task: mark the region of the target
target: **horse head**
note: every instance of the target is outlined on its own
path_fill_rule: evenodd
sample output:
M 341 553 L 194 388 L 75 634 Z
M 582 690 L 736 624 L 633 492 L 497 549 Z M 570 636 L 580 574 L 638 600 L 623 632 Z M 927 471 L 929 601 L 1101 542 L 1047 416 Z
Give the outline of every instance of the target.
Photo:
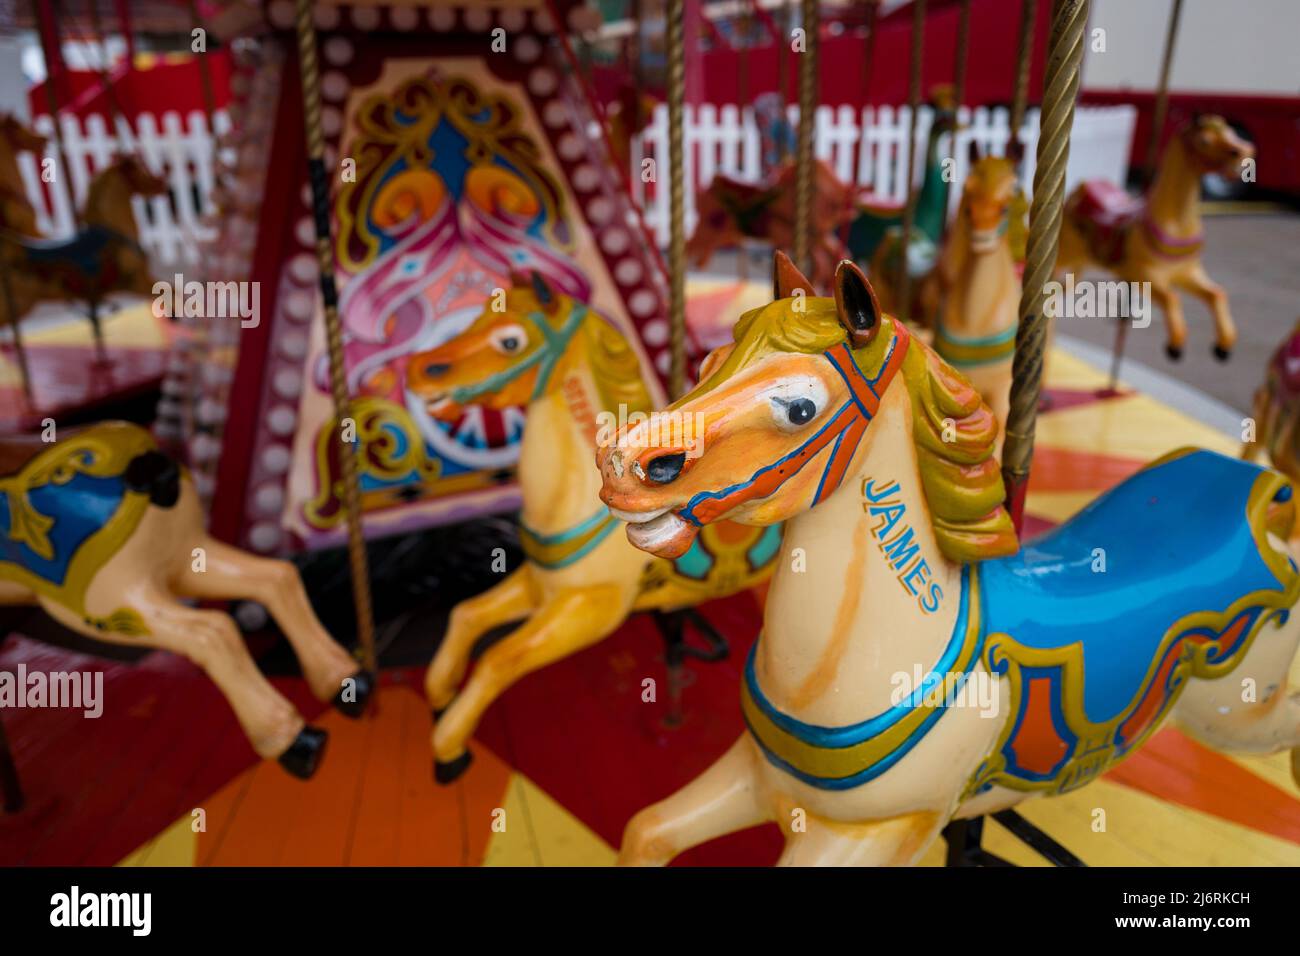
M 971 168 L 964 185 L 958 213 L 959 220 L 969 229 L 969 250 L 977 255 L 992 252 L 1007 235 L 1011 212 L 1019 189 L 1014 159 L 993 156 L 980 156 L 976 143 L 971 143 Z
M 466 405 L 478 405 L 499 411 L 528 404 L 558 387 L 578 330 L 588 313 L 585 306 L 555 290 L 536 270 L 527 276 L 513 275 L 511 287 L 494 295 L 477 318 L 460 333 L 433 349 L 410 356 L 407 367 L 407 388 L 425 402 L 431 415 L 447 422 L 458 419 Z
M 10 113 L 0 114 L 0 140 L 6 143 L 13 152 L 32 152 L 39 155 L 44 152 L 47 142 L 47 137 L 40 135 L 20 121 L 17 117 Z
M 734 342 L 710 353 L 702 364 L 698 388 L 670 407 L 620 431 L 596 453 L 603 483 L 601 498 L 628 526 L 628 538 L 638 548 L 668 559 L 684 554 L 703 525 L 722 519 L 763 526 L 791 519 L 828 498 L 882 435 L 887 442 L 902 439 L 917 463 L 935 521 L 935 530 L 946 552 L 959 557 L 1004 553 L 1015 548 L 1015 535 L 1001 506 L 1002 482 L 992 451 L 997 429 L 995 418 L 967 382 L 912 336 L 901 322 L 882 312 L 869 282 L 854 263 L 842 260 L 835 273 L 833 298 L 813 296 L 810 283 L 781 252 L 776 253 L 773 303 L 744 314 L 735 327 Z M 912 417 L 911 443 L 892 417 L 882 430 L 870 427 L 888 402 L 891 413 Z M 701 437 L 690 449 L 672 439 L 688 424 Z
M 684 246 L 687 258 L 696 268 L 704 268 L 718 249 L 739 246 L 746 237 L 739 211 L 750 197 L 736 188 L 738 184 L 724 176 L 716 176 L 709 187 L 696 195 L 697 225 Z
M 1239 135 L 1223 117 L 1215 115 L 1200 115 L 1180 131 L 1179 138 L 1189 156 L 1204 172 L 1217 174 L 1227 177 L 1240 176 L 1242 162 L 1254 158 L 1256 154 L 1254 145 Z
M 109 168 L 124 179 L 131 193 L 147 197 L 166 195 L 168 191 L 167 180 L 152 173 L 141 158 L 136 154 L 127 154 L 117 159 Z

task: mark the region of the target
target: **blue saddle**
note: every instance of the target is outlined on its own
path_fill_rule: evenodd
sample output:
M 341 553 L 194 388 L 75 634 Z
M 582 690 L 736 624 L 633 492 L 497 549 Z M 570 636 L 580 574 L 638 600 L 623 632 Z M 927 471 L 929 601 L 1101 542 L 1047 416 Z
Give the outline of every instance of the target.
M 85 274 L 98 273 L 105 248 L 112 242 L 123 238 L 117 232 L 102 226 L 92 225 L 81 228 L 73 237 L 65 239 L 25 239 L 22 243 L 29 261 L 34 264 L 66 264 Z

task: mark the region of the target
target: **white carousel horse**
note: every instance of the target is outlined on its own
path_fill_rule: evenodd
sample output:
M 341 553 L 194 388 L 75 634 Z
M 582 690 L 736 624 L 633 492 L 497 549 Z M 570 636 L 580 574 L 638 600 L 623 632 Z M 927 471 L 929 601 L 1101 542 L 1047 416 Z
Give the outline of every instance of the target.
M 755 525 L 786 521 L 784 548 L 803 555 L 802 567 L 779 561 L 768 598 L 763 630 L 745 670 L 741 703 L 749 730 L 713 766 L 677 793 L 637 814 L 627 826 L 620 857 L 625 864 L 661 863 L 706 840 L 769 820 L 783 826 L 783 864 L 907 864 L 919 858 L 949 820 L 997 812 L 1037 793 L 1059 793 L 1082 785 L 1134 750 L 1171 714 L 1192 734 L 1220 749 L 1261 754 L 1291 748 L 1294 771 L 1300 742 L 1300 695 L 1285 692 L 1300 625 L 1290 611 L 1300 594 L 1300 574 L 1286 542 L 1296 516 L 1292 485 L 1275 471 L 1205 451 L 1175 450 L 1106 494 L 1061 527 L 1021 548 L 1004 508 L 992 414 L 965 380 L 877 305 L 868 281 L 852 263 L 840 264 L 833 299 L 812 297 L 809 283 L 778 253 L 776 302 L 746 314 L 700 385 L 669 411 L 705 416 L 704 453 L 688 463 L 677 447 L 650 441 L 655 420 L 623 430 L 598 456 L 605 501 L 639 547 L 666 558 L 687 549 L 702 526 L 722 517 Z

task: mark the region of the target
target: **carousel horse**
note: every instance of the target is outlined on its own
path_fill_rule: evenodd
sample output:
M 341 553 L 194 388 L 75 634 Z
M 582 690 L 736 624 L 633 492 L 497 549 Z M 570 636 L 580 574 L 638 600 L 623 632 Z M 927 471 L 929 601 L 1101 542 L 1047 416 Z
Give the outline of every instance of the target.
M 697 224 L 686 244 L 686 257 L 697 268 L 705 268 L 717 249 L 740 246 L 745 239 L 761 239 L 781 248 L 793 245 L 796 216 L 795 206 L 797 170 L 792 158 L 782 164 L 763 183 L 751 184 L 718 173 L 708 187 L 696 196 Z M 815 160 L 813 174 L 813 200 L 812 221 L 820 227 L 813 236 L 813 278 L 820 288 L 829 288 L 835 264 L 846 253 L 836 233 L 854 214 L 853 188 L 842 183 L 824 160 Z
M 1215 327 L 1214 356 L 1227 360 L 1237 338 L 1226 291 L 1208 277 L 1200 260 L 1205 238 L 1199 207 L 1202 175 L 1214 173 L 1228 177 L 1241 175 L 1243 163 L 1256 155 L 1253 145 L 1239 137 L 1220 116 L 1201 116 L 1185 127 L 1169 142 L 1147 196 L 1137 200 L 1119 187 L 1102 180 L 1084 181 L 1066 200 L 1055 272 L 1059 275 L 1079 273 L 1092 264 L 1109 270 L 1125 282 L 1151 282 L 1151 298 L 1164 314 L 1167 334 L 1166 350 L 1171 359 L 1181 358 L 1187 332 L 1178 290 L 1186 290 L 1210 307 Z
M 606 111 L 610 146 L 615 162 L 619 168 L 635 176 L 641 171 L 631 169 L 631 141 L 644 130 L 652 120 L 657 101 L 651 94 L 640 92 L 633 83 L 623 83 L 616 97 Z
M 964 185 L 958 214 L 946 242 L 939 266 L 947 292 L 934 336 L 935 351 L 969 380 L 992 411 L 999 427 L 995 454 L 999 453 L 1009 407 L 1010 387 L 1021 287 L 1010 239 L 1010 226 L 1019 193 L 1015 162 L 1011 158 L 973 156 L 972 167 Z
M 1296 325 L 1274 352 L 1267 367 L 1264 381 L 1254 395 L 1252 414 L 1256 430 L 1254 440 L 1243 442 L 1241 457 L 1246 460 L 1254 460 L 1261 450 L 1265 452 L 1271 465 L 1293 480 L 1300 480 L 1300 319 Z
M 18 155 L 23 152 L 31 152 L 41 157 L 46 147 L 46 139 L 25 126 L 11 113 L 0 114 L 0 230 L 28 238 L 38 238 L 40 234 L 36 224 L 36 214 L 23 186 L 23 181 L 17 162 Z
M 0 297 L 0 309 L 7 313 L 0 325 L 12 323 L 16 335 L 19 321 L 40 301 L 78 301 L 87 303 L 99 361 L 106 359 L 99 314 L 106 295 L 123 290 L 152 298 L 154 284 L 147 253 L 140 244 L 139 231 L 131 205 L 132 195 L 149 197 L 167 194 L 167 182 L 151 173 L 138 157 L 131 155 L 120 158 L 96 175 L 90 183 L 78 233 L 69 239 L 51 240 L 25 238 L 8 235 L 0 237 L 0 253 L 6 260 L 9 295 Z
M 609 322 L 568 296 L 557 293 L 536 272 L 529 280 L 517 276 L 504 298 L 504 312 L 487 308 L 465 331 L 430 351 L 410 357 L 407 385 L 437 419 L 454 421 L 466 405 L 477 404 L 500 410 L 526 405 L 527 419 L 518 467 L 523 502 L 520 532 L 526 563 L 488 591 L 455 606 L 446 634 L 426 675 L 426 692 L 437 722 L 432 738 L 436 780 L 449 783 L 467 769 L 471 756 L 466 745 L 486 709 L 505 689 L 526 674 L 606 638 L 636 611 L 667 612 L 666 639 L 681 609 L 762 584 L 780 546 L 780 529 L 720 525 L 673 561 L 653 560 L 627 543 L 618 522 L 598 500 L 599 477 L 589 465 L 599 440 L 614 433 L 616 420 L 643 417 L 652 409 L 638 354 Z M 484 653 L 466 685 L 458 692 L 475 642 L 491 628 L 521 620 L 525 622 Z M 674 434 L 687 440 L 702 440 L 687 421 Z
M 877 304 L 866 277 L 849 261 L 838 268 L 834 298 L 813 298 L 809 282 L 779 255 L 774 302 L 744 315 L 694 391 L 661 414 L 702 415 L 707 439 L 703 454 L 688 462 L 678 445 L 655 438 L 656 418 L 623 429 L 598 455 L 603 499 L 637 546 L 664 559 L 684 552 L 709 523 L 724 518 L 758 526 L 785 521 L 784 547 L 808 555 L 804 573 L 778 561 L 767 599 L 763 628 L 744 670 L 740 700 L 748 731 L 711 767 L 676 794 L 636 814 L 627 827 L 619 859 L 626 864 L 665 863 L 687 848 L 732 831 L 775 820 L 784 832 L 783 864 L 905 864 L 917 860 L 950 820 L 1000 811 L 1036 793 L 1059 793 L 1086 784 L 1143 743 L 1171 711 L 1188 731 L 1220 749 L 1268 754 L 1300 745 L 1300 694 L 1286 694 L 1288 668 L 1300 639 L 1300 574 L 1286 543 L 1296 513 L 1292 484 L 1274 471 L 1210 452 L 1184 448 L 1155 461 L 1044 536 L 1019 548 L 993 452 L 994 417 L 965 379 Z M 1292 748 L 1292 767 L 1300 784 L 1300 752 Z
M 288 772 L 305 779 L 314 773 L 327 741 L 326 731 L 307 725 L 295 709 L 258 671 L 233 620 L 221 611 L 189 607 L 184 601 L 253 600 L 265 606 L 293 646 L 313 695 L 355 718 L 363 712 L 374 682 L 327 633 L 314 614 L 295 568 L 287 562 L 255 557 L 206 535 L 198 496 L 186 472 L 161 452 L 147 431 L 130 423 L 106 422 L 73 433 L 54 444 L 34 438 L 0 438 L 0 604 L 38 604 L 57 622 L 82 635 L 109 643 L 166 650 L 184 656 L 200 667 L 224 694 L 257 755 L 277 759 Z

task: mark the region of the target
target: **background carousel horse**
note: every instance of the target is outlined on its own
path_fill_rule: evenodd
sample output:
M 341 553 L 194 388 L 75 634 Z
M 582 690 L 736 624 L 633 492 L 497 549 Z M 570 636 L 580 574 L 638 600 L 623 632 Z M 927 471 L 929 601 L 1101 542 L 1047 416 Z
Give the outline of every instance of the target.
M 779 259 L 776 302 L 746 314 L 736 326 L 734 345 L 712 359 L 708 376 L 672 411 L 704 417 L 710 441 L 688 469 L 678 448 L 654 440 L 655 419 L 624 429 L 598 456 L 604 500 L 638 546 L 666 559 L 689 548 L 700 528 L 721 517 L 757 525 L 785 521 L 785 543 L 818 563 L 801 574 L 779 561 L 766 605 L 763 629 L 746 667 L 741 702 L 748 730 L 719 761 L 676 794 L 638 813 L 627 826 L 621 853 L 623 863 L 664 863 L 686 848 L 732 831 L 775 820 L 786 834 L 782 864 L 904 864 L 917 860 L 950 819 L 998 812 L 1036 793 L 1058 793 L 1081 786 L 1142 744 L 1171 711 L 1190 732 L 1221 749 L 1265 753 L 1300 746 L 1300 695 L 1283 693 L 1300 635 L 1300 616 L 1288 613 L 1300 595 L 1300 574 L 1285 542 L 1296 517 L 1292 485 L 1276 472 L 1213 453 L 1185 448 L 1156 461 L 1046 536 L 1018 550 L 993 449 L 994 418 L 967 382 L 895 319 L 880 312 L 869 283 L 853 263 L 841 264 L 833 299 L 811 297 L 808 281 Z M 1096 573 L 1097 548 L 1105 549 L 1108 573 Z M 802 312 L 792 309 L 794 290 L 805 289 Z M 1242 694 L 1247 678 L 1260 690 L 1257 700 Z
M 123 156 L 96 175 L 90 183 L 77 234 L 66 240 L 31 239 L 6 235 L 0 236 L 0 255 L 5 257 L 10 296 L 0 296 L 0 309 L 8 313 L 12 302 L 12 313 L 4 315 L 17 333 L 19 321 L 40 301 L 78 301 L 87 303 L 99 361 L 106 360 L 99 313 L 106 295 L 123 290 L 152 298 L 154 281 L 150 271 L 148 256 L 139 241 L 139 231 L 131 205 L 132 195 L 149 197 L 167 194 L 167 182 L 151 173 L 137 156 Z
M 1018 184 L 1015 160 L 991 156 L 980 158 L 973 144 L 971 169 L 964 186 L 957 218 L 945 242 L 944 252 L 939 265 L 946 294 L 934 337 L 935 352 L 969 379 L 994 414 L 998 427 L 995 455 L 999 454 L 1009 406 L 1010 387 L 1021 286 L 1010 238 L 1010 222 L 1017 213 Z
M 1296 325 L 1274 352 L 1267 367 L 1264 380 L 1254 395 L 1252 414 L 1256 429 L 1254 441 L 1243 441 L 1241 457 L 1246 460 L 1254 460 L 1262 450 L 1271 464 L 1294 481 L 1300 481 L 1300 319 Z
M 35 211 L 26 193 L 17 161 L 18 154 L 30 151 L 39 157 L 43 155 L 47 140 L 24 125 L 10 113 L 0 114 L 0 230 L 30 238 L 38 238 L 40 234 L 37 228 Z
M 1090 265 L 1104 267 L 1126 282 L 1151 282 L 1151 297 L 1165 317 L 1167 336 L 1166 351 L 1172 359 L 1180 358 L 1186 342 L 1186 325 L 1177 289 L 1188 291 L 1210 307 L 1215 327 L 1214 356 L 1226 361 L 1235 343 L 1236 333 L 1226 291 L 1208 277 L 1200 260 L 1205 235 L 1200 213 L 1201 177 L 1208 173 L 1240 177 L 1243 163 L 1256 155 L 1253 145 L 1239 137 L 1221 116 L 1201 116 L 1183 128 L 1167 145 L 1155 178 L 1144 200 L 1135 199 L 1117 186 L 1101 180 L 1085 181 L 1067 198 L 1056 265 L 1056 275 L 1077 274 Z
M 53 619 L 80 634 L 113 644 L 162 649 L 184 656 L 203 669 L 225 695 L 256 753 L 276 759 L 292 774 L 306 779 L 314 773 L 328 739 L 325 731 L 307 725 L 294 708 L 258 671 L 233 620 L 221 611 L 187 607 L 184 600 L 255 600 L 266 607 L 293 646 L 313 695 L 355 718 L 363 712 L 374 682 L 320 626 L 294 567 L 287 562 L 255 557 L 208 536 L 193 483 L 173 460 L 159 452 L 149 433 L 135 425 L 110 421 L 79 431 L 53 444 L 30 438 L 0 440 L 0 604 L 39 604 Z
M 613 433 L 617 422 L 652 410 L 638 355 L 613 325 L 568 296 L 560 295 L 535 273 L 530 280 L 518 278 L 505 295 L 503 312 L 489 306 L 465 331 L 431 351 L 411 357 L 407 384 L 437 418 L 454 420 L 468 403 L 501 410 L 527 405 L 527 421 L 518 467 L 523 499 L 520 536 L 527 561 L 495 587 L 454 607 L 446 634 L 427 673 L 426 692 L 437 721 L 433 737 L 436 780 L 453 781 L 470 763 L 467 743 L 488 706 L 509 686 L 526 674 L 606 638 L 635 611 L 672 612 L 759 585 L 768 577 L 780 543 L 780 530 L 721 525 L 674 561 L 651 561 L 617 532 L 620 523 L 598 500 L 599 478 L 590 465 L 598 440 Z M 458 692 L 474 643 L 489 629 L 526 618 L 523 624 L 484 653 L 467 684 Z M 674 432 L 677 441 L 703 442 L 690 421 Z M 681 617 L 665 622 L 680 641 Z
M 719 173 L 696 198 L 697 226 L 685 245 L 688 259 L 696 268 L 705 268 L 717 250 L 741 245 L 746 238 L 768 241 L 777 247 L 790 247 L 794 243 L 796 165 L 793 159 L 785 161 L 764 183 L 750 184 Z M 842 183 L 824 160 L 815 160 L 813 173 L 814 193 L 812 221 L 821 225 L 812 242 L 813 278 L 820 288 L 829 288 L 835 265 L 846 253 L 836 233 L 854 215 L 853 188 Z

